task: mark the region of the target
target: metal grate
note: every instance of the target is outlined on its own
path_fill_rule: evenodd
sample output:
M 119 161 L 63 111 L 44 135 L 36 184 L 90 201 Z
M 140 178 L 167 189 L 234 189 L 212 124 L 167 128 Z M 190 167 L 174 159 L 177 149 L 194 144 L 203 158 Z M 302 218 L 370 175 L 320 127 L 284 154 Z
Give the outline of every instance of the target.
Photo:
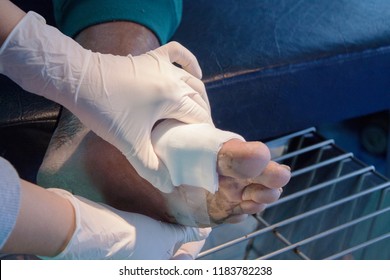
M 311 128 L 267 143 L 274 155 L 272 160 L 292 166 L 292 177 L 279 200 L 269 206 L 263 213 L 251 216 L 247 221 L 234 225 L 222 225 L 214 229 L 198 259 L 390 259 L 390 181 L 375 171 L 373 166 L 369 166 L 358 160 L 350 153 L 346 153 L 335 145 L 333 140 L 327 140 Z

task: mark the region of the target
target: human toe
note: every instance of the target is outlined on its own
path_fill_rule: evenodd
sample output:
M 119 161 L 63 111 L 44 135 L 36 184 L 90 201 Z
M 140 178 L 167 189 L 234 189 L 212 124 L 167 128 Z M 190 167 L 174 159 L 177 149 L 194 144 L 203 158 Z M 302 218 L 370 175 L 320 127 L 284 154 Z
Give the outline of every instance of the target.
M 284 187 L 289 181 L 291 177 L 291 171 L 289 167 L 285 165 L 280 164 L 273 161 L 270 161 L 266 168 L 263 170 L 262 174 L 252 179 L 249 179 L 248 182 L 262 185 L 268 188 L 277 189 Z
M 280 189 L 270 188 L 265 187 L 261 185 L 252 184 L 252 185 L 247 186 L 244 190 L 242 194 L 242 200 L 245 201 L 252 201 L 256 203 L 261 203 L 268 204 L 274 202 L 279 199 L 281 193 Z
M 265 209 L 267 204 L 263 203 L 257 203 L 253 201 L 242 201 L 241 203 L 234 208 L 233 213 L 237 214 L 236 215 L 240 214 L 245 215 L 250 215 L 255 214 L 261 212 Z
M 218 174 L 235 178 L 252 178 L 260 175 L 269 162 L 270 160 L 270 152 L 267 146 L 260 142 L 246 142 L 237 139 L 233 139 L 224 143 L 218 154 Z

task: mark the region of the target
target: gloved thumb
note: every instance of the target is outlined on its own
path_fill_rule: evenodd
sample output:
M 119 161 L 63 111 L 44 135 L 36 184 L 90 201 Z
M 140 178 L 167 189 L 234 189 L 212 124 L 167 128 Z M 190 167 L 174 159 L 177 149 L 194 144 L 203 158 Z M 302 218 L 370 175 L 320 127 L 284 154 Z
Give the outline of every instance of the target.
M 152 52 L 166 58 L 172 63 L 176 63 L 180 65 L 183 69 L 197 78 L 200 79 L 202 78 L 202 72 L 199 64 L 195 56 L 187 49 L 177 42 L 173 41 L 168 43 Z

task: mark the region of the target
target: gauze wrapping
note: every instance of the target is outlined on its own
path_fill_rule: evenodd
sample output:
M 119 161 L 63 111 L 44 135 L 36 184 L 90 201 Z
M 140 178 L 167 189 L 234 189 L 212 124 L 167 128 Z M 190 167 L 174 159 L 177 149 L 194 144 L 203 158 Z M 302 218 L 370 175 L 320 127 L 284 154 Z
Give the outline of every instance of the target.
M 204 123 L 196 124 L 187 124 L 171 119 L 162 122 L 153 130 L 152 137 L 152 143 L 156 153 L 166 166 L 168 168 L 173 185 L 178 186 L 183 185 L 203 188 L 211 193 L 215 193 L 218 189 L 217 157 L 220 149 L 224 143 L 232 139 L 239 139 L 245 141 L 240 135 L 230 132 L 217 129 L 213 125 Z

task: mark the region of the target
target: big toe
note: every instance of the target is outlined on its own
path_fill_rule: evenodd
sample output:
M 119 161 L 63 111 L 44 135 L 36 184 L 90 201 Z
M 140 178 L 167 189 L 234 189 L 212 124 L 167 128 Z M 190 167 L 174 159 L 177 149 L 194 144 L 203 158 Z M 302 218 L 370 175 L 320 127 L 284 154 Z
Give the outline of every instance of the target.
M 233 139 L 224 143 L 218 154 L 218 171 L 219 175 L 242 179 L 253 178 L 260 175 L 270 161 L 270 152 L 267 146 L 260 142 L 245 142 L 237 139 Z

